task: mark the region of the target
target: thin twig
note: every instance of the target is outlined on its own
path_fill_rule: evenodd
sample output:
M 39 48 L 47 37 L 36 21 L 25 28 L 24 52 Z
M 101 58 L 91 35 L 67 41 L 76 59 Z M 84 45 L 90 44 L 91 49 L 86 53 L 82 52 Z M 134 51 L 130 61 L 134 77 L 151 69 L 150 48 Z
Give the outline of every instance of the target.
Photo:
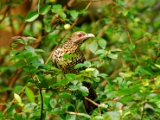
M 25 88 L 24 86 L 18 94 L 21 94 L 25 89 Z M 3 116 L 8 110 L 8 108 L 6 108 L 3 112 Z M 14 103 L 14 98 L 10 103 L 10 105 Z
M 85 116 L 84 113 L 71 112 L 67 111 L 65 112 L 72 115 L 83 116 Z
M 98 107 L 98 110 L 101 115 L 101 113 L 100 106 L 101 105 L 95 102 L 89 98 L 88 97 L 84 97 L 84 98 L 93 104 Z

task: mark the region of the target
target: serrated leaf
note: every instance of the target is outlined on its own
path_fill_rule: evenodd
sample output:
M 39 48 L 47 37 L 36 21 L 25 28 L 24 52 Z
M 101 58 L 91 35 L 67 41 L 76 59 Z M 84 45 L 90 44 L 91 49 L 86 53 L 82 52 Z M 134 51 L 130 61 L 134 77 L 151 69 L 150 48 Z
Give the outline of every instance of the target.
M 38 18 L 39 15 L 38 12 L 34 11 L 32 11 L 28 13 L 26 17 L 26 21 L 29 22 L 31 22 Z
M 102 39 L 98 40 L 98 42 L 99 46 L 103 49 L 105 49 L 107 44 L 107 41 L 103 39 Z
M 35 99 L 34 94 L 32 90 L 30 88 L 26 87 L 25 90 L 25 92 L 27 96 L 30 101 L 31 102 L 35 102 Z
M 47 13 L 48 13 L 51 8 L 51 5 L 44 4 L 46 5 L 41 6 L 39 12 L 41 12 L 39 13 L 43 15 Z
M 98 46 L 97 42 L 93 42 L 89 44 L 89 48 L 93 54 L 94 53 L 95 53 L 98 48 Z
M 18 94 L 14 93 L 14 97 L 15 99 L 18 103 L 22 103 L 22 99 L 21 98 Z

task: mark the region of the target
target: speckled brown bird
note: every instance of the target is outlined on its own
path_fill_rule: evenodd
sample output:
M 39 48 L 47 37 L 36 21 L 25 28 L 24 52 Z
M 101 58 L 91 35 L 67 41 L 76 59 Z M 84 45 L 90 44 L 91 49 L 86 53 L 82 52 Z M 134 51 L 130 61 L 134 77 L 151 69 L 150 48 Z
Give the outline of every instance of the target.
M 80 45 L 86 40 L 89 38 L 94 37 L 94 35 L 92 34 L 88 34 L 82 31 L 77 31 L 79 32 L 74 32 L 67 40 L 65 43 L 63 43 L 62 47 L 56 49 L 53 54 L 52 59 L 53 64 L 58 68 L 62 70 L 64 74 L 71 73 L 78 74 L 80 70 L 81 69 L 74 69 L 74 66 L 79 63 L 83 63 L 85 60 L 85 59 L 84 55 L 80 49 Z M 97 97 L 96 93 L 91 84 L 86 82 L 83 82 L 83 85 L 87 87 L 89 91 L 89 93 L 87 97 L 91 99 L 91 100 L 95 100 Z M 92 111 L 98 107 L 94 105 L 94 104 L 83 98 L 83 102 L 86 110 L 89 115 Z M 63 56 L 66 54 L 71 55 L 75 55 L 77 56 L 70 58 L 66 59 L 65 60 Z M 95 101 L 98 103 L 99 103 L 99 101 Z

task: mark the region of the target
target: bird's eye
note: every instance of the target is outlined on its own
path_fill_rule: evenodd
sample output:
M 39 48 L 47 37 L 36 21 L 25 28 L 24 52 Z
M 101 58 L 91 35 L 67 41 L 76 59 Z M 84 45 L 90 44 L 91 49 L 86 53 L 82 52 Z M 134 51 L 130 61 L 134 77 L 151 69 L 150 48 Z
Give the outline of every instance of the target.
M 82 37 L 82 34 L 80 33 L 79 32 L 78 37 Z

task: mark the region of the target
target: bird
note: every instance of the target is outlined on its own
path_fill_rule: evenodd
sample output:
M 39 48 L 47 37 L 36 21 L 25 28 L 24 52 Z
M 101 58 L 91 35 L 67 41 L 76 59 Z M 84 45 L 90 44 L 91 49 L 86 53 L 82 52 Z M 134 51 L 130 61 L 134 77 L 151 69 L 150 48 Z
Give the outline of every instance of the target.
M 64 75 L 68 73 L 71 73 L 78 74 L 82 69 L 75 69 L 75 65 L 79 63 L 83 63 L 85 60 L 84 54 L 83 53 L 80 49 L 81 44 L 88 39 L 91 38 L 95 37 L 95 35 L 90 33 L 86 33 L 82 31 L 76 31 L 78 32 L 74 32 L 62 45 L 62 46 L 57 48 L 53 53 L 52 58 L 52 62 L 57 68 L 61 69 Z M 87 87 L 89 91 L 87 98 L 91 99 L 93 102 L 97 97 L 97 95 L 93 87 L 92 88 L 92 84 L 87 82 L 82 82 L 83 86 Z M 97 106 L 83 97 L 83 103 L 85 107 L 87 113 L 90 114 L 91 114 L 92 111 L 97 108 Z M 71 58 L 66 59 L 63 57 L 65 54 L 70 55 L 70 56 L 74 54 L 76 56 Z M 97 104 L 101 103 L 98 101 L 96 101 Z M 82 68 L 84 69 L 86 68 Z

